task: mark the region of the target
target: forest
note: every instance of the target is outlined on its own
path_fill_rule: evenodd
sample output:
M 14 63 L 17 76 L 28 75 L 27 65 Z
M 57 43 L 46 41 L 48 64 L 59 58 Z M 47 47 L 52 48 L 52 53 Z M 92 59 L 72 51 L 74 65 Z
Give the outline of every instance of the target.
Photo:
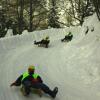
M 99 22 L 100 20 L 100 0 L 3 0 L 1 1 L 0 2 L 0 38 L 5 36 L 7 32 L 8 29 L 12 29 L 13 31 L 13 35 L 22 34 L 23 30 L 27 30 L 30 32 L 37 30 L 42 30 L 50 28 L 61 28 L 79 25 L 82 26 L 83 23 L 85 18 L 92 15 L 96 12 L 98 19 Z

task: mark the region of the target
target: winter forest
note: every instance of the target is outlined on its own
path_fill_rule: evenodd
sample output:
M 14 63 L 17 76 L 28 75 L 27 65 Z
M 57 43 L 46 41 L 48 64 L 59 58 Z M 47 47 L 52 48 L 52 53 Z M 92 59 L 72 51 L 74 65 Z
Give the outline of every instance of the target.
M 78 25 L 82 25 L 84 21 L 85 17 L 87 17 L 93 15 L 94 12 L 96 12 L 99 20 L 100 20 L 100 1 L 98 0 L 1 0 L 0 3 L 0 37 L 4 37 L 6 34 L 8 29 L 13 29 L 13 35 L 20 34 L 22 34 L 22 31 L 26 29 L 30 32 L 34 31 L 35 30 L 40 30 L 47 29 L 51 27 L 52 28 L 58 28 L 74 26 Z

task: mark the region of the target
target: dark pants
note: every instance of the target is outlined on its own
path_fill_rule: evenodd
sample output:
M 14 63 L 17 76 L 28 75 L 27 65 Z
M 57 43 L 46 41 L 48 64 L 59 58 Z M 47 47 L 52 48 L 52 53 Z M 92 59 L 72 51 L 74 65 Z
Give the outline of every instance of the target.
M 30 91 L 31 88 L 38 89 L 40 89 L 45 93 L 49 94 L 51 96 L 55 95 L 54 94 L 52 90 L 50 90 L 48 86 L 43 83 L 39 83 L 31 84 L 31 82 L 29 81 L 24 81 L 23 84 L 23 86 L 27 95 L 29 95 Z
M 25 95 L 29 95 L 31 86 L 31 83 L 28 81 L 24 81 L 22 84 L 23 87 L 25 91 L 23 91 L 27 94 Z

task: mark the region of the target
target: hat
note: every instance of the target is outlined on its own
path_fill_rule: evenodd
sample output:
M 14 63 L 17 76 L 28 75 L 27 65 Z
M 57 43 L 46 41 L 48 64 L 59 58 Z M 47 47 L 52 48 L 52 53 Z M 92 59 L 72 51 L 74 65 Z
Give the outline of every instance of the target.
M 35 66 L 34 65 L 30 65 L 28 68 L 29 71 L 35 70 Z

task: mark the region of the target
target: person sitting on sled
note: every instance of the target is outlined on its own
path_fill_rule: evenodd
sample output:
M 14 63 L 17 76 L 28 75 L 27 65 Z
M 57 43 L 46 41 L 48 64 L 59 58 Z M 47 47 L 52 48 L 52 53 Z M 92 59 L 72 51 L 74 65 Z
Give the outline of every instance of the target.
M 41 40 L 41 42 L 45 41 L 49 41 L 49 36 L 46 36 L 45 38 Z
M 62 43 L 64 41 L 71 41 L 73 37 L 72 33 L 70 31 L 67 36 L 66 34 L 65 36 L 62 40 L 61 38 Z
M 43 92 L 48 94 L 53 98 L 55 98 L 58 91 L 58 88 L 56 87 L 55 86 L 54 90 L 51 90 L 47 85 L 43 83 L 43 81 L 39 75 L 35 73 L 35 66 L 31 65 L 30 67 L 29 65 L 28 72 L 26 72 L 19 76 L 15 82 L 14 82 L 10 85 L 11 87 L 14 86 L 18 86 L 22 85 L 24 89 L 24 93 L 25 91 L 24 95 L 26 96 L 30 94 L 31 88 L 35 89 L 39 89 L 43 91 Z
M 48 48 L 48 45 L 50 41 L 49 38 L 49 36 L 47 36 L 40 41 L 37 42 L 35 40 L 34 43 L 35 44 L 39 46 L 46 46 L 44 47 Z

